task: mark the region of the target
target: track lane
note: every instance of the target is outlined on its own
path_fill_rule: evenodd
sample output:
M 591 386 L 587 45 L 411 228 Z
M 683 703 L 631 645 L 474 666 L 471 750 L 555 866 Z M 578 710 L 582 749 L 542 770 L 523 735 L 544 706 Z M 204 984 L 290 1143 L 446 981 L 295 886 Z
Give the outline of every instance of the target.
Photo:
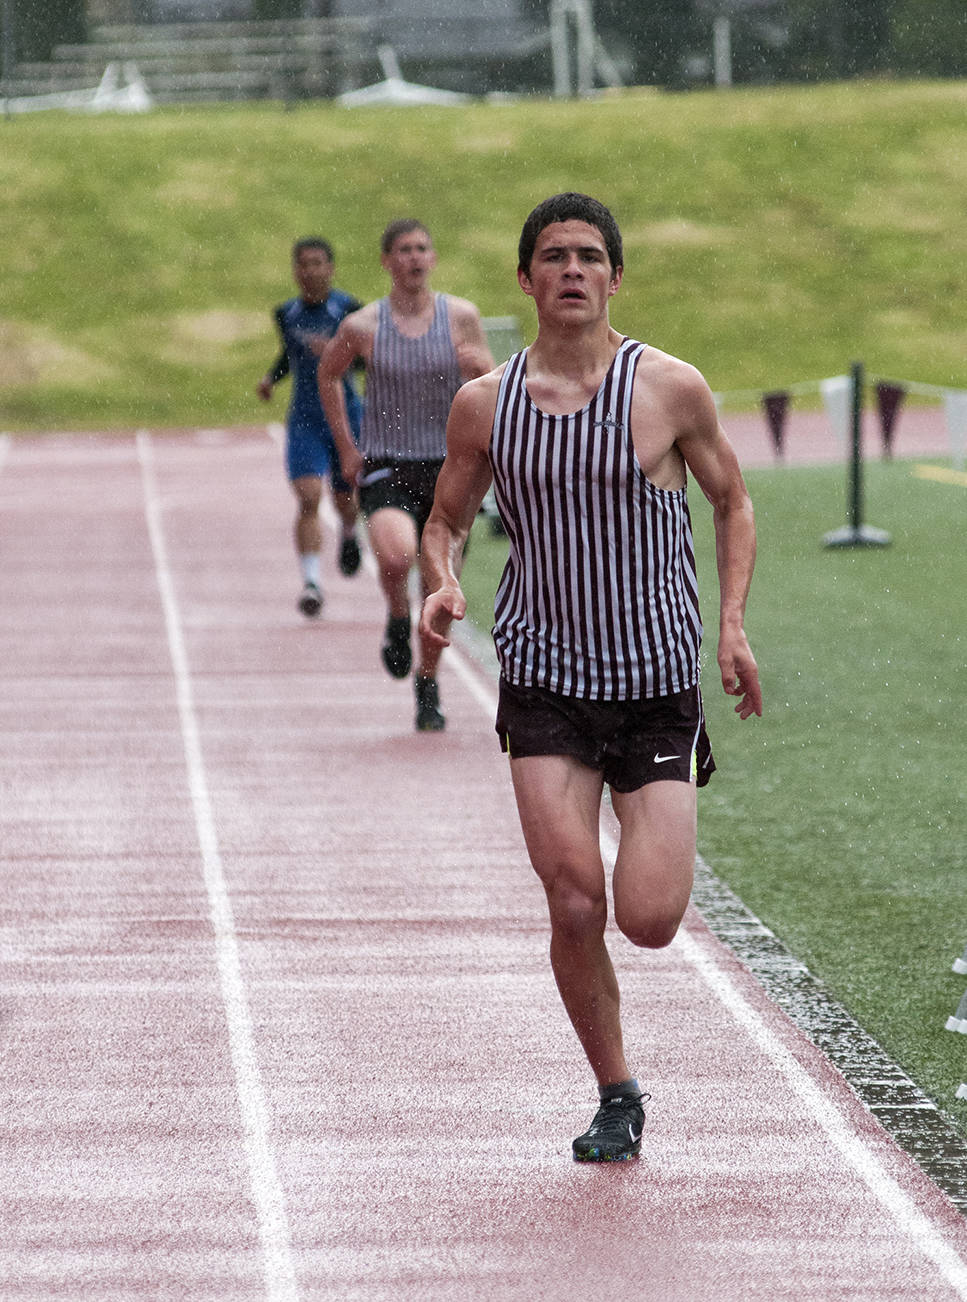
M 296 616 L 286 490 L 267 439 L 152 439 L 161 526 L 177 604 L 211 812 L 232 919 L 300 1299 L 597 1299 L 623 1290 L 654 1299 L 967 1297 L 955 1276 L 966 1250 L 963 1220 L 892 1143 L 838 1077 L 690 911 L 684 940 L 659 954 L 640 954 L 616 937 L 636 1064 L 653 1095 L 643 1160 L 629 1170 L 587 1170 L 569 1162 L 569 1141 L 593 1110 L 593 1091 L 549 977 L 543 899 L 524 858 L 507 775 L 490 729 L 487 676 L 451 661 L 441 680 L 450 727 L 443 737 L 413 735 L 411 687 L 388 680 L 376 660 L 382 607 L 371 579 L 329 577 L 327 615 L 313 626 Z M 0 477 L 1 588 L 19 612 L 2 645 L 13 751 L 3 769 L 6 912 L 2 936 L 8 1128 L 0 1159 L 10 1209 L 2 1263 L 18 1297 L 271 1297 L 251 1190 L 171 667 L 143 517 L 135 448 L 17 442 Z M 908 1203 L 893 1216 L 793 1088 L 782 1063 L 787 1053 Z M 71 485 L 80 521 L 28 546 L 41 480 Z M 723 1004 L 691 946 L 733 985 L 781 1049 L 771 1056 Z M 65 566 L 85 578 L 55 611 L 25 597 Z M 916 1214 L 953 1259 L 947 1272 L 926 1252 Z M 56 755 L 66 722 L 80 738 L 63 766 Z M 57 788 L 61 827 L 43 802 Z M 44 646 L 43 673 L 29 649 Z
M 242 1300 L 264 1296 L 255 1223 L 240 1155 L 239 1120 L 205 907 L 161 615 L 153 585 L 138 466 L 131 441 L 55 439 L 12 443 L 0 480 L 0 634 L 2 757 L 3 922 L 0 949 L 2 1027 L 0 1168 L 4 1213 L 0 1271 L 4 1299 L 143 1297 L 196 1278 Z

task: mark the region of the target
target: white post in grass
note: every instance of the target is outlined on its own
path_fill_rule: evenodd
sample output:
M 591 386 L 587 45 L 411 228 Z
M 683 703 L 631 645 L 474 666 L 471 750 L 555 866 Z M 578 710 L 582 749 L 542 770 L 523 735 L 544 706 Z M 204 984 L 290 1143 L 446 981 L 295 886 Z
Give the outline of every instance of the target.
M 719 15 L 714 19 L 713 30 L 713 61 L 715 86 L 722 88 L 731 87 L 732 81 L 731 21 L 727 15 Z
M 948 1018 L 944 1028 L 950 1031 L 957 1032 L 963 1034 L 967 1034 L 967 991 L 961 998 L 954 1014 Z
M 841 375 L 820 380 L 820 390 L 827 418 L 833 433 L 841 445 L 845 446 L 849 430 L 852 388 L 851 378 L 847 375 Z
M 561 98 L 570 97 L 575 90 L 575 82 L 572 78 L 572 36 L 573 40 L 573 58 L 576 81 L 576 93 L 580 96 L 588 96 L 593 88 L 595 49 L 595 38 L 589 0 L 551 0 L 549 19 L 555 96 Z
M 967 390 L 946 390 L 943 397 L 945 416 L 950 444 L 952 465 L 955 470 L 963 471 L 965 462 L 965 442 L 967 442 Z

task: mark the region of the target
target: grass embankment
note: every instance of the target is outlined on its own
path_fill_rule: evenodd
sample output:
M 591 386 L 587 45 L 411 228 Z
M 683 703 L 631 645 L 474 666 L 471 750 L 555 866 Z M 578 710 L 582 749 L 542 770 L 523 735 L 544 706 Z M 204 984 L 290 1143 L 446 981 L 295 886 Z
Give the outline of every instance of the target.
M 527 330 L 531 311 L 514 278 L 516 236 L 533 202 L 562 188 L 585 189 L 611 203 L 623 225 L 629 267 L 612 315 L 616 326 L 697 363 L 716 390 L 767 389 L 843 371 L 855 357 L 880 373 L 942 385 L 967 385 L 967 335 L 960 283 L 967 247 L 962 201 L 967 143 L 967 85 L 879 83 L 676 95 L 638 92 L 590 103 L 523 102 L 455 108 L 347 110 L 323 103 L 285 112 L 276 104 L 159 109 L 143 117 L 37 114 L 0 123 L 0 284 L 0 429 L 246 423 L 264 418 L 252 388 L 274 351 L 270 307 L 291 292 L 287 252 L 293 237 L 316 231 L 336 245 L 340 283 L 367 300 L 386 290 L 376 251 L 385 221 L 412 212 L 431 225 L 440 253 L 439 286 L 474 299 L 486 315 L 518 314 Z

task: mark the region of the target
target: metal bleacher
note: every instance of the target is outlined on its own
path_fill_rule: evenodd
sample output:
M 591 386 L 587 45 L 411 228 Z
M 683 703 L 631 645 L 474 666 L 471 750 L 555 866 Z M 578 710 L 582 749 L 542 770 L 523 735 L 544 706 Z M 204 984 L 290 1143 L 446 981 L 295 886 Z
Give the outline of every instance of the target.
M 363 74 L 372 70 L 371 20 L 346 17 L 267 21 L 102 26 L 92 29 L 88 42 L 56 46 L 49 63 L 19 64 L 3 84 L 2 93 L 6 97 L 37 95 L 78 90 L 97 84 L 109 63 L 134 64 L 154 102 L 191 102 L 266 98 L 290 99 L 333 96 L 362 84 Z

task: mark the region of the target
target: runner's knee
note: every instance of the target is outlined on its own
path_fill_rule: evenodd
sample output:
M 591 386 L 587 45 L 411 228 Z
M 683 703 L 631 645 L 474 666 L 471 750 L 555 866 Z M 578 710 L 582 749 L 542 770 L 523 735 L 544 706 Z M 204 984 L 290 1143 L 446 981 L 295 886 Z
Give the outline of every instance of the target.
M 604 891 L 589 890 L 564 873 L 558 873 L 550 883 L 545 882 L 545 886 L 552 928 L 556 936 L 579 942 L 603 934 L 607 919 L 607 903 Z
M 644 915 L 630 914 L 616 906 L 615 921 L 620 930 L 631 943 L 641 948 L 660 949 L 669 946 L 677 933 L 683 914 L 682 910 L 654 911 Z
M 404 551 L 393 548 L 384 550 L 377 550 L 377 561 L 384 583 L 392 585 L 406 583 L 415 558 Z
M 321 491 L 307 488 L 298 488 L 296 492 L 298 509 L 301 516 L 306 517 L 315 516 L 318 512 L 321 499 Z

